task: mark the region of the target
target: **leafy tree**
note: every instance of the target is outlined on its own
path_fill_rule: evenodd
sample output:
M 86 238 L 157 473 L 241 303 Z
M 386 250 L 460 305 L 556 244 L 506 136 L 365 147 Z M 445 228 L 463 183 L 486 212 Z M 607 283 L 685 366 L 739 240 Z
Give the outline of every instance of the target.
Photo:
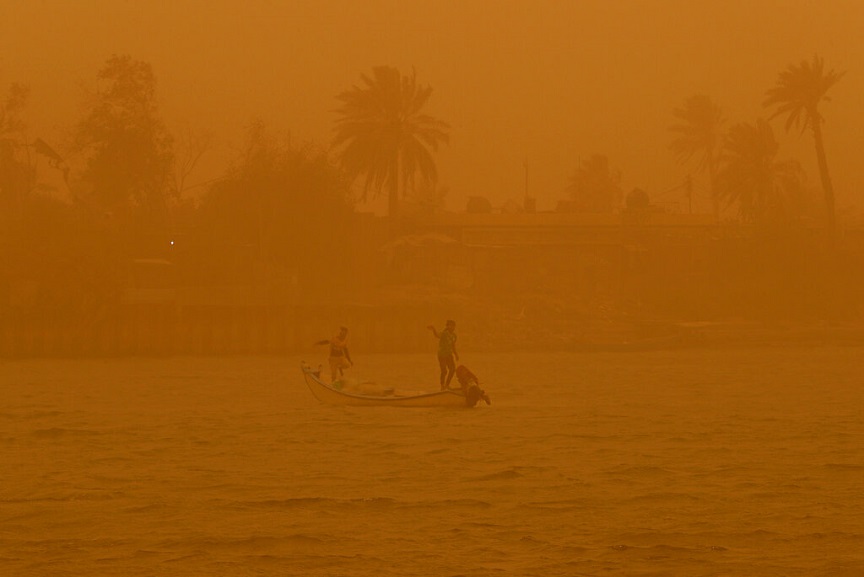
M 11 221 L 15 215 L 19 215 L 26 194 L 30 192 L 34 184 L 35 172 L 29 155 L 25 137 L 25 123 L 23 119 L 23 112 L 29 97 L 29 90 L 25 85 L 13 84 L 9 89 L 7 97 L 0 102 L 0 211 L 4 220 Z
M 829 100 L 827 93 L 843 76 L 846 72 L 825 71 L 823 59 L 814 54 L 812 62 L 804 61 L 797 65 L 790 65 L 780 73 L 775 86 L 767 91 L 763 106 L 776 108 L 771 118 L 782 115 L 787 115 L 785 127 L 787 131 L 794 126 L 801 129 L 802 133 L 808 128 L 812 130 L 827 216 L 827 225 L 829 237 L 833 240 L 835 233 L 835 197 L 827 163 L 822 130 L 823 118 L 819 111 L 819 104 L 824 100 Z
M 718 174 L 718 189 L 720 194 L 731 205 L 736 203 L 742 220 L 762 226 L 786 222 L 792 217 L 803 189 L 803 172 L 797 160 L 777 161 L 779 147 L 770 124 L 762 118 L 754 124 L 742 123 L 731 127 L 725 141 L 720 159 L 721 165 Z
M 674 109 L 673 114 L 678 121 L 669 129 L 678 135 L 670 144 L 670 148 L 679 158 L 682 163 L 689 162 L 693 157 L 698 155 L 697 171 L 707 171 L 715 219 L 719 219 L 719 200 L 716 183 L 717 171 L 717 159 L 722 143 L 722 130 L 725 122 L 721 108 L 706 95 L 694 95 L 687 99 L 682 107 Z
M 113 55 L 98 73 L 98 88 L 89 103 L 87 111 L 75 129 L 75 145 L 85 156 L 87 162 L 80 179 L 85 189 L 82 200 L 118 217 L 135 215 L 151 226 L 164 226 L 167 217 L 168 201 L 173 182 L 174 156 L 172 138 L 159 115 L 156 94 L 156 80 L 150 64 L 124 56 Z
M 573 175 L 567 190 L 573 199 L 576 210 L 580 212 L 592 212 L 605 213 L 612 212 L 620 203 L 622 195 L 622 189 L 620 185 L 620 173 L 611 171 L 608 159 L 605 155 L 597 154 L 583 160 Z
M 206 251 L 219 255 L 220 262 L 214 268 L 218 275 L 233 275 L 229 261 L 234 254 L 239 260 L 253 261 L 273 279 L 293 276 L 310 291 L 329 291 L 344 275 L 350 250 L 349 229 L 351 209 L 347 182 L 340 170 L 329 161 L 326 152 L 312 145 L 297 146 L 288 139 L 276 136 L 259 121 L 250 126 L 244 151 L 230 166 L 223 179 L 210 186 L 202 201 L 198 216 L 200 241 L 205 246 L 219 249 Z
M 25 107 L 29 98 L 29 88 L 25 85 L 15 83 L 10 86 L 8 95 L 4 101 L 0 105 L 0 135 L 5 137 L 8 133 L 22 130 L 25 125 L 21 117 L 21 113 Z
M 387 190 L 389 214 L 394 217 L 398 215 L 400 187 L 402 193 L 413 187 L 415 175 L 419 173 L 422 178 L 434 184 L 437 180 L 437 169 L 432 155 L 441 142 L 449 143 L 448 124 L 422 112 L 432 93 L 432 87 L 417 84 L 414 70 L 410 75 L 402 75 L 396 68 L 380 66 L 373 68 L 372 76 L 361 75 L 362 84 L 339 94 L 336 98 L 341 102 L 333 144 L 334 148 L 341 149 L 338 156 L 340 163 L 352 181 L 365 174 L 362 199 L 366 199 L 370 190 L 374 190 L 377 196 L 386 185 Z
M 91 226 L 83 212 L 47 193 L 51 188 L 39 180 L 37 172 L 38 157 L 46 158 L 50 166 L 64 171 L 64 177 L 68 168 L 62 158 L 41 138 L 28 142 L 24 114 L 29 92 L 25 86 L 13 84 L 6 99 L 0 102 L 0 263 L 0 294 L 7 283 L 27 288 L 17 298 L 16 309 L 35 318 L 49 318 L 55 321 L 74 319 L 78 322 L 90 318 L 117 296 L 122 278 L 121 268 L 114 254 L 114 243 L 106 242 L 98 229 Z M 0 297 L 0 308 L 5 304 Z

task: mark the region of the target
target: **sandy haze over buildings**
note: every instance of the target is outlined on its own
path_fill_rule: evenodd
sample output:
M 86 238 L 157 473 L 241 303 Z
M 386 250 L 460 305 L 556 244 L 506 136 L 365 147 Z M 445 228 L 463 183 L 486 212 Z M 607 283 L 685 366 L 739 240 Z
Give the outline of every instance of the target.
M 0 0 L 0 575 L 87 575 L 423 577 L 445 575 L 645 575 L 864 576 L 864 430 L 860 363 L 864 349 L 864 182 L 860 168 L 864 119 L 864 0 Z M 701 93 L 722 107 L 729 125 L 748 123 L 765 136 L 763 99 L 781 71 L 815 57 L 843 75 L 819 110 L 837 202 L 836 228 L 830 186 L 822 197 L 813 134 L 784 133 L 782 118 L 771 122 L 781 151 L 763 137 L 739 154 L 726 194 L 738 195 L 726 216 L 712 211 L 706 175 L 678 163 L 669 148 L 674 110 Z M 435 90 L 423 113 L 448 123 L 450 144 L 434 155 L 449 213 L 432 193 L 409 212 L 397 201 L 398 177 L 373 205 L 353 207 L 345 177 L 396 173 L 420 155 L 382 155 L 393 142 L 406 143 L 404 124 L 425 142 L 447 139 L 436 121 L 392 122 L 423 90 L 390 91 L 400 77 L 391 66 Z M 620 190 L 607 171 L 558 208 L 580 160 L 603 154 L 621 175 Z M 213 135 L 207 155 L 182 187 L 182 146 L 169 146 L 186 129 Z M 448 410 L 428 404 L 466 404 L 472 389 L 444 391 L 456 362 L 471 368 L 492 404 Z M 336 158 L 294 143 L 330 144 L 343 92 L 342 137 L 376 141 Z M 372 97 L 353 87 L 374 70 L 382 80 Z M 357 122 L 379 98 L 389 104 L 372 125 Z M 505 202 L 521 205 L 527 190 L 538 210 L 498 213 Z M 813 192 L 799 187 L 791 158 L 804 164 Z M 682 183 L 693 172 L 695 214 L 689 214 Z M 157 80 L 159 114 L 152 113 L 150 67 Z M 176 189 L 198 195 L 200 203 L 176 202 Z M 306 364 L 332 385 L 304 378 Z
M 521 200 L 527 188 L 540 210 L 554 208 L 580 158 L 604 153 L 621 173 L 623 190 L 640 187 L 671 210 L 683 210 L 684 197 L 673 190 L 692 169 L 678 164 L 668 149 L 671 111 L 692 94 L 705 93 L 722 107 L 729 123 L 752 122 L 766 114 L 761 101 L 782 68 L 820 54 L 828 68 L 848 71 L 824 108 L 826 145 L 840 213 L 861 210 L 864 181 L 858 166 L 864 123 L 862 112 L 864 45 L 860 42 L 864 4 L 857 0 L 782 0 L 689 2 L 684 0 L 606 1 L 495 1 L 491 0 L 398 2 L 394 0 L 190 1 L 164 3 L 105 0 L 6 0 L 0 7 L 0 84 L 25 83 L 32 89 L 28 118 L 31 133 L 59 142 L 80 117 L 84 92 L 110 54 L 125 54 L 153 65 L 163 114 L 173 131 L 185 126 L 213 134 L 213 147 L 192 180 L 204 181 L 219 175 L 251 119 L 258 118 L 300 140 L 327 144 L 332 134 L 336 96 L 378 64 L 416 70 L 419 81 L 436 89 L 428 111 L 451 124 L 451 144 L 437 156 L 442 184 L 449 188 L 448 209 L 462 210 L 469 195 L 485 195 L 496 205 Z M 812 183 L 818 182 L 810 135 L 785 134 L 779 119 L 774 123 L 784 156 L 803 162 Z M 696 182 L 696 209 L 708 211 L 707 184 Z

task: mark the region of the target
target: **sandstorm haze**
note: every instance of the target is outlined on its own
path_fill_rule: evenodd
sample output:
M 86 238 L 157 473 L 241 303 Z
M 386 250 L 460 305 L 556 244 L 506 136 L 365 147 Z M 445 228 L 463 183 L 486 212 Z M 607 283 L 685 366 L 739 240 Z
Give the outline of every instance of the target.
M 0 0 L 0 574 L 27 577 L 54 575 L 280 575 L 373 577 L 607 575 L 861 576 L 864 572 L 862 352 L 864 346 L 863 1 L 859 0 L 435 0 L 249 1 Z M 468 394 L 440 387 L 453 346 L 492 400 L 466 409 Z M 816 86 L 826 93 L 817 110 L 791 106 L 807 128 L 786 130 L 787 105 Z M 307 364 L 323 382 L 303 381 Z M 429 398 L 460 404 L 432 408 Z
M 862 319 L 862 172 L 859 167 L 864 56 L 858 34 L 864 11 L 859 2 L 398 2 L 363 2 L 11 2 L 3 5 L 0 86 L 5 90 L 3 192 L 5 231 L 0 297 L 16 320 L 3 328 L 11 336 L 47 328 L 23 350 L 61 351 L 82 340 L 102 351 L 119 331 L 131 343 L 123 350 L 155 352 L 174 340 L 220 351 L 217 325 L 226 324 L 232 351 L 294 350 L 314 334 L 352 321 L 366 350 L 428 347 L 422 317 L 466 316 L 460 330 L 477 344 L 561 348 L 588 342 L 618 343 L 663 336 L 693 322 L 856 322 Z M 818 109 L 784 108 L 809 71 L 817 71 Z M 413 103 L 401 111 L 362 110 L 364 101 Z M 62 321 L 74 329 L 98 326 L 88 338 L 55 330 Z M 252 330 L 258 343 L 236 330 L 238 323 Z
M 354 84 L 375 65 L 390 65 L 404 71 L 416 70 L 418 81 L 435 89 L 427 110 L 451 125 L 451 142 L 436 155 L 442 185 L 448 187 L 447 209 L 462 210 L 469 196 L 487 196 L 495 206 L 522 201 L 526 186 L 541 210 L 555 207 L 580 159 L 603 153 L 621 174 L 622 189 L 640 188 L 680 211 L 687 205 L 683 196 L 665 192 L 679 185 L 694 168 L 680 165 L 668 149 L 671 112 L 692 94 L 707 94 L 722 108 L 728 123 L 751 122 L 766 114 L 761 102 L 782 68 L 819 54 L 830 68 L 848 73 L 821 109 L 826 121 L 826 145 L 840 213 L 860 213 L 864 183 L 856 158 L 864 128 L 860 106 L 864 83 L 857 67 L 864 57 L 858 34 L 864 21 L 864 5 L 854 0 L 827 1 L 691 2 L 662 0 L 641 2 L 410 2 L 187 2 L 165 4 L 103 1 L 75 2 L 10 0 L 1 9 L 0 80 L 30 85 L 31 97 L 27 118 L 31 134 L 59 143 L 80 114 L 84 89 L 94 87 L 96 72 L 111 54 L 125 54 L 153 65 L 161 113 L 172 131 L 188 127 L 213 134 L 212 146 L 189 182 L 203 182 L 218 176 L 254 118 L 299 140 L 326 144 L 332 136 L 336 94 Z M 801 160 L 812 183 L 819 181 L 808 135 L 786 134 L 779 120 L 775 124 L 783 155 Z M 706 186 L 697 176 L 695 209 L 710 211 Z

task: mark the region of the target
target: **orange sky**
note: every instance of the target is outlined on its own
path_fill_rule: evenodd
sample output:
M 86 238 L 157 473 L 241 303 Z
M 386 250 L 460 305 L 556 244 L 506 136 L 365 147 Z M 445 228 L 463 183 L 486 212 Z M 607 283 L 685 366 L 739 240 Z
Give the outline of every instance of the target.
M 289 131 L 298 139 L 325 143 L 331 135 L 336 95 L 377 64 L 417 69 L 418 80 L 435 88 L 429 111 L 452 125 L 451 146 L 438 155 L 441 180 L 451 191 L 447 207 L 461 210 L 468 195 L 486 195 L 498 206 L 510 199 L 520 202 L 525 190 L 525 161 L 529 168 L 528 186 L 540 209 L 554 208 L 580 158 L 602 152 L 621 170 L 623 188 L 644 187 L 656 201 L 686 205 L 680 193 L 663 193 L 681 182 L 687 173 L 667 151 L 671 110 L 693 93 L 706 93 L 722 106 L 730 122 L 752 122 L 762 113 L 761 98 L 785 66 L 820 53 L 829 68 L 848 71 L 823 110 L 826 121 L 826 143 L 840 211 L 864 210 L 864 182 L 859 159 L 864 131 L 864 42 L 864 3 L 860 0 L 535 0 L 284 0 L 172 0 L 3 0 L 0 4 L 0 87 L 18 81 L 31 85 L 30 131 L 57 141 L 80 114 L 84 86 L 92 86 L 97 70 L 112 53 L 127 54 L 154 65 L 163 115 L 173 129 L 185 124 L 212 132 L 217 144 L 193 181 L 215 177 L 251 118 L 260 117 L 277 130 Z M 781 155 L 802 160 L 814 185 L 818 183 L 810 136 L 784 135 L 779 119 L 774 125 L 783 147 Z M 704 197 L 697 207 L 709 208 Z

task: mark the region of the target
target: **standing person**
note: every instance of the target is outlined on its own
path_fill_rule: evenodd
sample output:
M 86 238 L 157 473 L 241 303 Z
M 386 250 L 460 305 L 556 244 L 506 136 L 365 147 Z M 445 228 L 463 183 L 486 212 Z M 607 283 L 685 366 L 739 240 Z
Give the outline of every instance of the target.
M 438 358 L 440 370 L 440 385 L 442 391 L 448 388 L 456 370 L 455 361 L 458 361 L 459 357 L 456 347 L 457 336 L 455 333 L 455 321 L 447 319 L 445 328 L 439 333 L 434 326 L 430 325 L 428 327 L 439 341 L 438 354 Z
M 348 331 L 347 327 L 342 326 L 337 335 L 330 339 L 327 339 L 316 342 L 317 345 L 323 345 L 330 344 L 330 349 L 329 362 L 331 370 L 331 382 L 335 382 L 337 377 L 342 377 L 344 373 L 344 369 L 353 365 L 347 345 L 347 337 Z

